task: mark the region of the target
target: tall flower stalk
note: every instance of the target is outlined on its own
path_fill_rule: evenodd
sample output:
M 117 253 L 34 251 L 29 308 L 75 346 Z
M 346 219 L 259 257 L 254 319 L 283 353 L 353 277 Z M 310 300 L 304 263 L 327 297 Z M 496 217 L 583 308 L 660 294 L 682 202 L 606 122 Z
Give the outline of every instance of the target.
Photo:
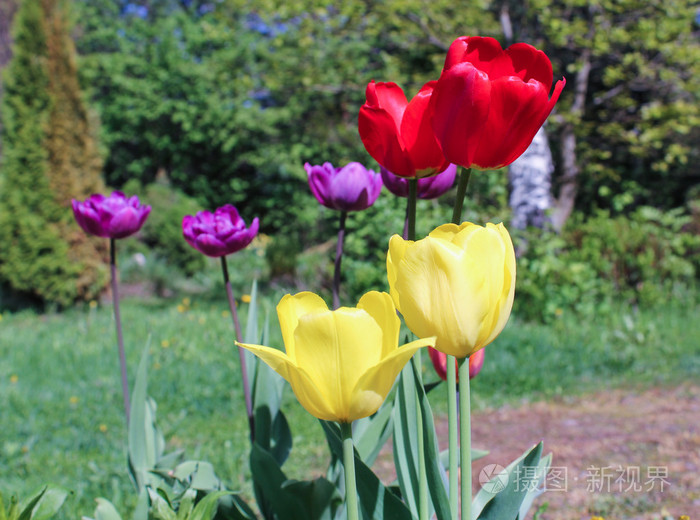
M 116 257 L 116 239 L 127 237 L 135 233 L 142 227 L 151 211 L 151 206 L 141 206 L 138 196 L 127 197 L 122 192 L 116 191 L 110 195 L 94 194 L 83 202 L 72 199 L 72 207 L 75 219 L 82 229 L 89 234 L 110 239 L 110 265 L 111 287 L 119 356 L 122 391 L 126 423 L 130 422 L 130 401 L 126 357 L 123 338 L 118 289 L 118 277 Z
M 244 351 L 241 347 L 237 347 L 241 371 L 241 377 L 244 390 L 244 399 L 249 426 L 250 436 L 251 440 L 255 440 L 255 425 L 253 408 L 251 390 L 249 382 L 247 365 Z M 221 259 L 222 270 L 229 307 L 234 327 L 236 339 L 239 343 L 243 341 L 240 323 L 238 316 L 236 303 L 230 281 L 226 256 L 225 254 Z
M 465 500 L 471 508 L 471 434 L 470 413 L 466 417 L 458 411 L 456 358 L 451 355 L 447 355 L 446 365 L 448 401 L 448 441 L 449 459 L 448 463 L 449 479 L 449 491 L 450 505 L 454 520 L 458 519 L 458 492 L 460 474 L 459 467 L 468 466 L 468 480 L 464 479 L 466 474 L 463 468 L 461 473 L 462 485 L 461 497 L 462 509 L 462 518 L 470 519 L 471 515 L 465 516 Z M 463 205 L 471 174 L 471 168 L 462 167 L 460 174 L 453 212 L 452 219 L 453 224 L 459 225 L 462 218 Z M 470 401 L 469 381 L 466 381 L 466 395 L 462 390 L 460 393 L 462 401 Z M 468 441 L 465 445 L 465 435 L 463 430 L 469 430 Z M 458 441 L 457 432 L 458 422 L 460 428 Z M 457 453 L 460 453 L 461 462 L 458 462 Z M 466 480 L 468 486 L 466 491 L 464 485 Z M 465 364 L 469 367 L 469 357 Z M 468 497 L 464 497 L 468 489 Z M 463 385 L 460 381 L 460 391 Z M 471 405 L 467 403 L 468 409 Z
M 341 268 L 346 228 L 347 213 L 353 211 L 360 211 L 368 208 L 375 202 L 381 192 L 382 182 L 380 175 L 356 162 L 352 162 L 342 167 L 335 168 L 331 163 L 327 162 L 321 165 L 312 165 L 306 162 L 304 166 L 307 173 L 310 190 L 320 204 L 326 207 L 340 211 L 339 227 L 337 239 L 332 290 L 333 296 L 333 309 L 340 308 L 340 296 Z
M 343 446 L 343 460 L 345 484 L 346 506 L 347 520 L 359 520 L 359 513 L 355 472 L 354 457 L 354 447 L 352 437 L 352 423 L 340 423 Z
M 110 237 L 110 265 L 111 287 L 113 302 L 113 309 L 115 320 L 119 356 L 122 392 L 127 426 L 130 421 L 130 394 L 129 390 L 127 368 L 122 329 L 118 288 L 116 256 L 116 240 Z
M 198 212 L 195 216 L 186 215 L 183 219 L 182 226 L 184 239 L 194 248 L 206 255 L 212 257 L 220 257 L 224 282 L 237 343 L 242 342 L 242 334 L 234 296 L 230 280 L 226 256 L 243 249 L 253 240 L 259 230 L 259 222 L 256 217 L 248 228 L 234 206 L 228 204 L 216 209 L 214 213 L 207 211 Z M 246 363 L 245 354 L 242 349 L 238 346 L 242 385 L 251 441 L 255 440 L 255 426 L 253 410 L 252 396 Z
M 333 305 L 334 309 L 340 308 L 340 292 L 341 270 L 341 265 L 344 246 L 345 228 L 347 216 L 347 211 L 340 211 L 339 226 L 337 239 L 335 260 L 334 264 L 333 293 Z

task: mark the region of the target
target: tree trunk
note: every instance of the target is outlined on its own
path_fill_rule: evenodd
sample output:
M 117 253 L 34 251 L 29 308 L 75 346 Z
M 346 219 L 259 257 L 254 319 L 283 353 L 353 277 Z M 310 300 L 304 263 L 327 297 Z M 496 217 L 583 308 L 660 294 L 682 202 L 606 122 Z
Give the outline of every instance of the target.
M 509 174 L 511 189 L 509 203 L 513 211 L 512 226 L 522 230 L 528 226 L 543 228 L 549 221 L 547 213 L 552 204 L 551 193 L 551 176 L 554 169 L 550 147 L 546 132 L 542 126 L 525 153 L 510 165 Z
M 576 151 L 575 121 L 580 120 L 584 110 L 589 77 L 591 69 L 591 49 L 585 49 L 581 57 L 581 66 L 576 76 L 574 86 L 575 90 L 574 99 L 571 109 L 572 118 L 564 126 L 561 133 L 562 167 L 563 174 L 559 181 L 559 191 L 551 218 L 552 225 L 556 231 L 560 232 L 573 210 L 578 189 L 578 176 L 580 169 L 577 164 Z

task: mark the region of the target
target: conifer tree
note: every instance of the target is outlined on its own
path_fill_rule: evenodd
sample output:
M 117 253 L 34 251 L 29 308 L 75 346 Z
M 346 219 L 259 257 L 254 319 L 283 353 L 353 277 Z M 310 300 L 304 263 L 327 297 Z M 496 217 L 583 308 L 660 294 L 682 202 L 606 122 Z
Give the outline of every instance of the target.
M 106 277 L 101 259 L 105 253 L 102 244 L 84 235 L 74 222 L 70 209 L 70 198 L 84 198 L 91 193 L 104 189 L 100 177 L 101 164 L 88 112 L 83 103 L 78 85 L 74 48 L 68 32 L 66 6 L 59 0 L 24 0 L 20 5 L 13 25 L 14 35 L 13 56 L 4 73 L 4 90 L 1 109 L 3 124 L 3 161 L 0 167 L 0 278 L 14 290 L 47 301 L 66 305 L 78 299 L 94 298 L 104 287 Z

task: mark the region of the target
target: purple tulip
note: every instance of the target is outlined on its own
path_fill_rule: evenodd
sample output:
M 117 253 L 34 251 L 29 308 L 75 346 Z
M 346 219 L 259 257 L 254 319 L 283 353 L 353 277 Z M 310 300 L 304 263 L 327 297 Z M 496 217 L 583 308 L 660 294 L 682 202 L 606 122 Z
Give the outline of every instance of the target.
M 322 165 L 311 165 L 307 162 L 304 166 L 307 173 L 309 185 L 313 194 L 320 203 L 329 208 L 347 212 L 364 210 L 373 204 L 379 195 L 382 187 L 381 177 L 373 171 L 356 162 L 352 162 L 341 168 L 334 168 L 331 163 L 327 162 Z
M 221 257 L 238 251 L 246 247 L 258 233 L 259 223 L 257 216 L 248 228 L 234 206 L 228 204 L 215 210 L 213 214 L 208 211 L 200 211 L 194 216 L 187 215 L 183 218 L 182 225 L 184 238 L 191 246 L 206 255 L 212 257 Z
M 137 232 L 143 225 L 151 210 L 151 206 L 141 206 L 137 196 L 127 197 L 120 191 L 115 191 L 108 198 L 101 194 L 93 194 L 84 202 L 80 202 L 74 199 L 72 201 L 72 207 L 76 221 L 85 232 L 96 236 L 114 239 L 125 238 Z
M 452 188 L 456 176 L 457 168 L 456 164 L 451 164 L 442 172 L 432 176 L 417 179 L 417 196 L 421 199 L 433 199 L 437 198 Z M 390 192 L 397 196 L 408 198 L 408 179 L 396 175 L 381 166 L 380 173 L 384 184 Z

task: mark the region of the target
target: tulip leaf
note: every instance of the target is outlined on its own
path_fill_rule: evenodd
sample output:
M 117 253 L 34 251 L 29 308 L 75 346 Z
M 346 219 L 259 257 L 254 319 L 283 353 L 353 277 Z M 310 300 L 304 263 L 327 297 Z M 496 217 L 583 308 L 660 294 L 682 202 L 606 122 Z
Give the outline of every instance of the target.
M 242 498 L 238 495 L 229 493 L 220 497 L 218 501 L 217 517 L 224 518 L 228 520 L 257 520 L 258 518 L 254 512 Z
M 156 402 L 147 396 L 147 375 L 148 355 L 150 339 L 144 349 L 138 368 L 131 398 L 131 405 L 128 435 L 128 459 L 130 474 L 136 488 L 140 489 L 146 485 L 150 471 L 154 469 L 163 452 L 165 442 L 155 423 Z
M 335 512 L 342 503 L 342 499 L 335 486 L 329 481 L 322 476 L 312 481 L 302 481 L 290 480 L 284 483 L 282 487 L 286 491 L 292 493 L 301 499 L 304 503 L 310 519 L 330 520 L 335 516 Z
M 397 520 L 414 520 L 414 516 L 405 504 L 397 496 L 384 486 L 380 480 L 364 462 L 359 458 L 357 451 L 355 451 L 355 460 L 356 482 L 360 505 L 365 519 L 380 520 L 386 519 Z M 335 423 L 320 421 L 324 430 L 332 455 L 338 459 L 342 459 L 342 442 L 339 428 Z
M 357 420 L 353 424 L 353 441 L 360 457 L 368 466 L 372 465 L 379 453 L 391 434 L 393 429 L 392 412 L 392 405 L 390 401 L 386 400 L 375 414 L 369 417 Z
M 399 485 L 402 495 L 410 510 L 416 513 L 419 509 L 418 498 L 419 481 L 418 468 L 418 418 L 415 386 L 413 376 L 406 374 L 412 369 L 407 366 L 401 371 L 394 401 L 393 412 L 394 433 L 393 438 L 393 456 Z
M 539 467 L 542 450 L 542 442 L 527 451 L 501 472 L 490 480 L 494 485 L 484 485 L 475 497 L 472 507 L 472 518 L 482 520 L 501 520 L 509 518 L 515 519 L 518 515 L 521 507 L 533 484 L 538 477 L 536 473 Z M 499 490 L 494 494 L 495 489 Z
M 540 460 L 536 473 L 537 479 L 532 481 L 527 493 L 520 507 L 519 513 L 516 520 L 525 520 L 526 516 L 534 501 L 537 497 L 544 493 L 544 483 L 551 464 L 552 455 L 551 453 Z
M 440 461 L 439 451 L 432 412 L 428 399 L 423 387 L 414 359 L 411 359 L 411 368 L 422 419 L 421 423 L 424 441 L 423 443 L 427 477 L 433 507 L 437 516 L 438 520 L 448 520 L 452 518 L 446 488 L 447 482 L 444 467 Z
M 216 512 L 217 512 L 219 501 L 222 497 L 233 494 L 229 491 L 219 491 L 207 494 L 204 498 L 199 501 L 193 510 L 189 520 L 209 520 L 213 519 Z
M 471 458 L 472 462 L 478 460 L 487 456 L 490 452 L 487 450 L 481 450 L 472 448 L 471 453 Z M 443 467 L 447 467 L 449 463 L 449 450 L 444 450 L 440 452 L 440 461 Z M 459 447 L 457 450 L 457 457 L 459 461 Z
M 111 502 L 103 498 L 96 498 L 97 506 L 94 513 L 95 517 L 94 520 L 122 520 L 121 517 L 114 506 Z
M 18 520 L 47 520 L 54 517 L 63 504 L 68 495 L 68 491 L 57 487 L 45 486 L 26 501 L 19 505 L 20 512 L 18 516 Z M 12 518 L 12 512 L 10 516 Z
M 274 514 L 279 520 L 313 520 L 306 508 L 306 505 L 298 495 L 285 489 L 284 485 L 288 480 L 271 453 L 260 447 L 257 443 L 253 443 L 250 456 L 250 468 L 254 483 L 259 506 L 265 518 L 272 518 Z

